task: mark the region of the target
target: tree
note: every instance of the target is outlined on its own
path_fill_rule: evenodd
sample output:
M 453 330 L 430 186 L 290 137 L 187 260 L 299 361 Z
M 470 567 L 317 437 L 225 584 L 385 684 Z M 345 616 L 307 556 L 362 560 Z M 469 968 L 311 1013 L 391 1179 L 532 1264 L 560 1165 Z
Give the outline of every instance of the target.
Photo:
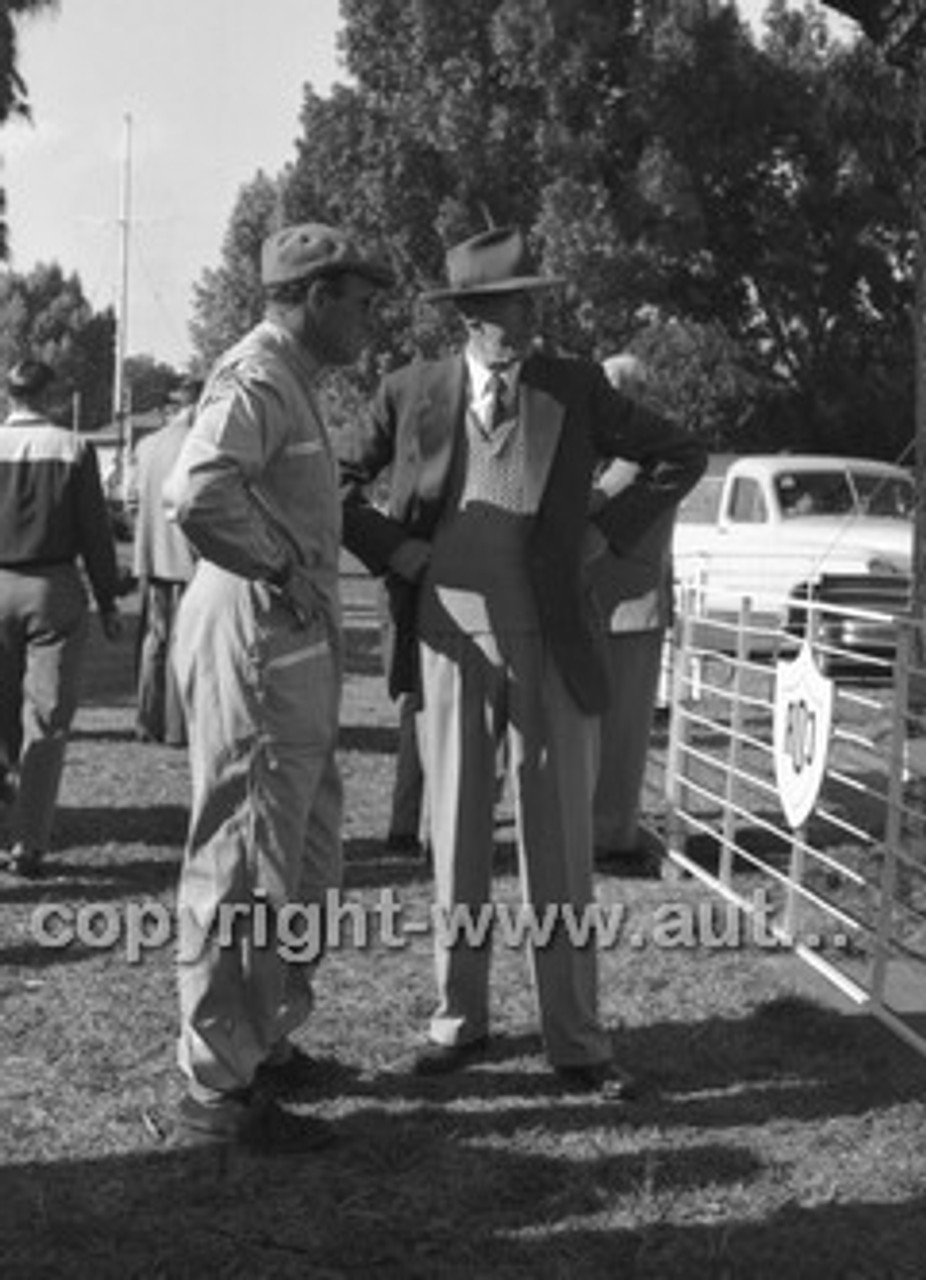
M 109 420 L 114 359 L 115 318 L 111 310 L 95 314 L 84 296 L 78 275 L 66 276 L 57 263 L 39 264 L 28 274 L 9 273 L 0 280 L 0 375 L 13 363 L 27 355 L 43 359 L 56 368 L 58 400 L 51 410 L 56 419 L 70 423 L 76 410 L 81 430 L 97 428 Z
M 723 363 L 723 395 L 700 400 L 699 421 L 712 440 L 731 449 L 748 442 L 897 454 L 911 431 L 912 380 L 907 333 L 911 300 L 911 235 L 900 157 L 912 148 L 911 109 L 897 80 L 863 48 L 835 46 L 816 7 L 797 12 L 773 0 L 761 46 L 722 0 L 573 0 L 477 0 L 450 10 L 442 0 L 344 0 L 342 46 L 353 85 L 336 87 L 327 99 L 306 90 L 297 158 L 278 183 L 283 217 L 333 220 L 388 247 L 401 286 L 385 303 L 380 348 L 353 380 L 360 387 L 390 363 L 446 349 L 456 336 L 450 309 L 419 307 L 418 294 L 442 274 L 444 245 L 495 222 L 517 221 L 526 229 L 540 267 L 575 281 L 573 290 L 546 299 L 548 335 L 562 349 L 597 357 L 658 336 L 669 358 L 680 354 L 701 388 Z
M 194 285 L 194 317 L 189 329 L 199 361 L 207 367 L 261 318 L 262 310 L 260 275 L 260 253 L 263 240 L 280 222 L 280 184 L 260 171 L 249 183 L 240 189 L 227 232 L 223 241 L 220 266 L 204 271 L 201 281 Z
M 172 366 L 156 360 L 150 355 L 142 354 L 129 357 L 125 365 L 125 381 L 130 390 L 132 414 L 143 414 L 166 405 L 170 394 L 178 386 L 181 376 Z
M 656 394 L 660 407 L 676 420 L 686 423 L 713 451 L 724 452 L 734 446 L 744 452 L 779 448 L 781 442 L 763 435 L 753 409 L 761 384 L 761 375 L 749 369 L 741 350 L 722 325 L 654 319 L 646 328 L 638 331 L 633 342 L 633 351 L 642 361 L 647 371 L 647 382 Z
M 753 305 L 740 332 L 765 363 L 778 387 L 765 406 L 790 418 L 789 444 L 835 452 L 873 452 L 880 456 L 897 457 L 909 442 L 912 428 L 912 362 L 909 355 L 913 233 L 906 201 L 903 155 L 913 147 L 911 107 L 896 76 L 877 62 L 863 43 L 846 50 L 829 45 L 817 15 L 788 14 L 780 2 L 772 8 L 767 49 L 778 77 L 779 139 L 763 165 L 763 180 L 754 210 L 755 236 L 750 247 L 752 262 L 740 261 L 740 275 L 748 284 Z
M 0 127 L 12 116 L 29 118 L 30 112 L 26 85 L 17 68 L 18 53 L 17 24 L 24 16 L 37 14 L 40 10 L 57 8 L 58 0 L 4 0 L 0 7 Z M 5 220 L 6 200 L 4 189 L 0 188 L 0 262 L 8 257 L 7 238 L 7 228 Z

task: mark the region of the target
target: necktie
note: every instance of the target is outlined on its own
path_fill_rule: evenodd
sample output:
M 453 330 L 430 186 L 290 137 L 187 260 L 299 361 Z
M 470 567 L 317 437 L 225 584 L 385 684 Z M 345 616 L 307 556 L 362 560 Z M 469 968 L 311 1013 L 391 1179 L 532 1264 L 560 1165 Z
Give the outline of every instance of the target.
M 492 372 L 486 384 L 486 428 L 489 433 L 493 433 L 506 418 L 506 384 L 504 376 L 497 372 Z

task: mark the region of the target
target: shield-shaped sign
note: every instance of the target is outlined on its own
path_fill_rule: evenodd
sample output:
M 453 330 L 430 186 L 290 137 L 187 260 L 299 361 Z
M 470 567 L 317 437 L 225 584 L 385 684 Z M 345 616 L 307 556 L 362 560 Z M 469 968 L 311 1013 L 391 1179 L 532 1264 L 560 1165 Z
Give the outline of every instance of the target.
M 777 663 L 773 719 L 774 765 L 777 788 L 786 819 L 793 830 L 803 824 L 814 808 L 825 773 L 830 737 L 834 696 L 833 682 L 821 673 L 814 659 L 809 643 L 804 642 L 795 661 Z

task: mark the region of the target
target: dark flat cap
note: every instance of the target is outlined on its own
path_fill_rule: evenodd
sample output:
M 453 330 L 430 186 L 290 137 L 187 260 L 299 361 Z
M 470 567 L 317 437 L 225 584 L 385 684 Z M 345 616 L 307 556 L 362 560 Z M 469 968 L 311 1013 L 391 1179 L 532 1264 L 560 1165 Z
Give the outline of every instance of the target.
M 54 371 L 49 365 L 34 359 L 28 358 L 17 362 L 7 373 L 7 387 L 10 394 L 17 397 L 26 397 L 38 395 L 48 387 L 54 379 Z

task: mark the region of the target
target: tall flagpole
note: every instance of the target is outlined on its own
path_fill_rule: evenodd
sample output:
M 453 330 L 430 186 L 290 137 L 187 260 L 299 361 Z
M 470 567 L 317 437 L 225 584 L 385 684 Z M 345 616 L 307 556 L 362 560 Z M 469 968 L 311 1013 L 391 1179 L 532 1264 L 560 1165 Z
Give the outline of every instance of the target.
M 125 463 L 127 400 L 125 382 L 125 365 L 127 350 L 129 282 L 129 242 L 131 219 L 131 167 L 132 117 L 127 113 L 124 117 L 124 145 L 121 175 L 118 227 L 119 231 L 119 289 L 116 310 L 116 342 L 113 390 L 113 414 L 117 435 L 117 481 L 121 486 L 125 475 Z

